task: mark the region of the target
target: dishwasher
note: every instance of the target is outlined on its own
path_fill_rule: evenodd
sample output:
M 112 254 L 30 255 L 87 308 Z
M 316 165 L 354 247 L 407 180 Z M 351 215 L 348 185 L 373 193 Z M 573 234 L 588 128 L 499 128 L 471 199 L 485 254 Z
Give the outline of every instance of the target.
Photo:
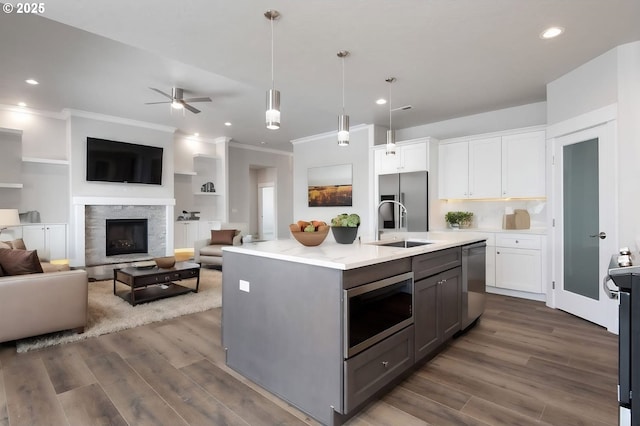
M 461 329 L 464 330 L 476 321 L 481 316 L 484 311 L 486 302 L 486 242 L 480 242 L 462 246 L 462 318 Z

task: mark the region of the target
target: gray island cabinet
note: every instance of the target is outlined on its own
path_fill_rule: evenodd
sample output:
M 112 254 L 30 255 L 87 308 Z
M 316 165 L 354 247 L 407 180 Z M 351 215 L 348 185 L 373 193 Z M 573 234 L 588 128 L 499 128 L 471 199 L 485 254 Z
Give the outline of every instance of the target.
M 449 241 L 438 241 L 423 247 L 397 248 L 366 244 L 341 245 L 326 242 L 319 247 L 302 247 L 297 242 L 284 240 L 255 243 L 223 249 L 222 338 L 228 366 L 325 425 L 341 424 L 360 410 L 367 403 L 389 389 L 410 372 L 416 363 L 428 359 L 461 327 L 461 245 L 481 240 L 467 236 Z

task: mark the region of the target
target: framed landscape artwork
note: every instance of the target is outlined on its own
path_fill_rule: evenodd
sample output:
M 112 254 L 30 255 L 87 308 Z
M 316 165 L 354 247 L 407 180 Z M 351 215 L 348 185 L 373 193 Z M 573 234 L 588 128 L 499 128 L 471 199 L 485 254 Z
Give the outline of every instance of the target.
M 308 168 L 308 207 L 315 207 L 352 206 L 352 164 Z

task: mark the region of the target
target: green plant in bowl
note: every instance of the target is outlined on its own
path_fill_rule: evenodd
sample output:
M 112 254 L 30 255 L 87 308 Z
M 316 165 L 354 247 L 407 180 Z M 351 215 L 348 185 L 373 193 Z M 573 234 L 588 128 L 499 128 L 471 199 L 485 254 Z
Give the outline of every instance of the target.
M 445 219 L 451 228 L 465 228 L 469 227 L 472 221 L 473 217 L 473 212 L 454 211 L 450 211 L 445 214 Z
M 359 224 L 360 226 L 360 215 L 343 213 L 331 219 L 331 226 L 332 232 L 336 241 L 341 244 L 352 244 L 357 235 Z

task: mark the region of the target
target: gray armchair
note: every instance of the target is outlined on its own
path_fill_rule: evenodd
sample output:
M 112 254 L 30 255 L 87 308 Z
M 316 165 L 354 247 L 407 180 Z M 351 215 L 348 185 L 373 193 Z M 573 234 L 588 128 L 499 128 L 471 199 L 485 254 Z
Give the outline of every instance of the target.
M 223 223 L 220 230 L 236 230 L 232 235 L 221 233 L 216 233 L 221 235 L 216 235 L 217 240 L 213 242 L 211 238 L 196 241 L 194 245 L 194 261 L 202 266 L 211 266 L 222 267 L 223 260 L 222 255 L 222 248 L 226 246 L 242 244 L 242 237 L 249 234 L 248 224 L 244 223 Z

